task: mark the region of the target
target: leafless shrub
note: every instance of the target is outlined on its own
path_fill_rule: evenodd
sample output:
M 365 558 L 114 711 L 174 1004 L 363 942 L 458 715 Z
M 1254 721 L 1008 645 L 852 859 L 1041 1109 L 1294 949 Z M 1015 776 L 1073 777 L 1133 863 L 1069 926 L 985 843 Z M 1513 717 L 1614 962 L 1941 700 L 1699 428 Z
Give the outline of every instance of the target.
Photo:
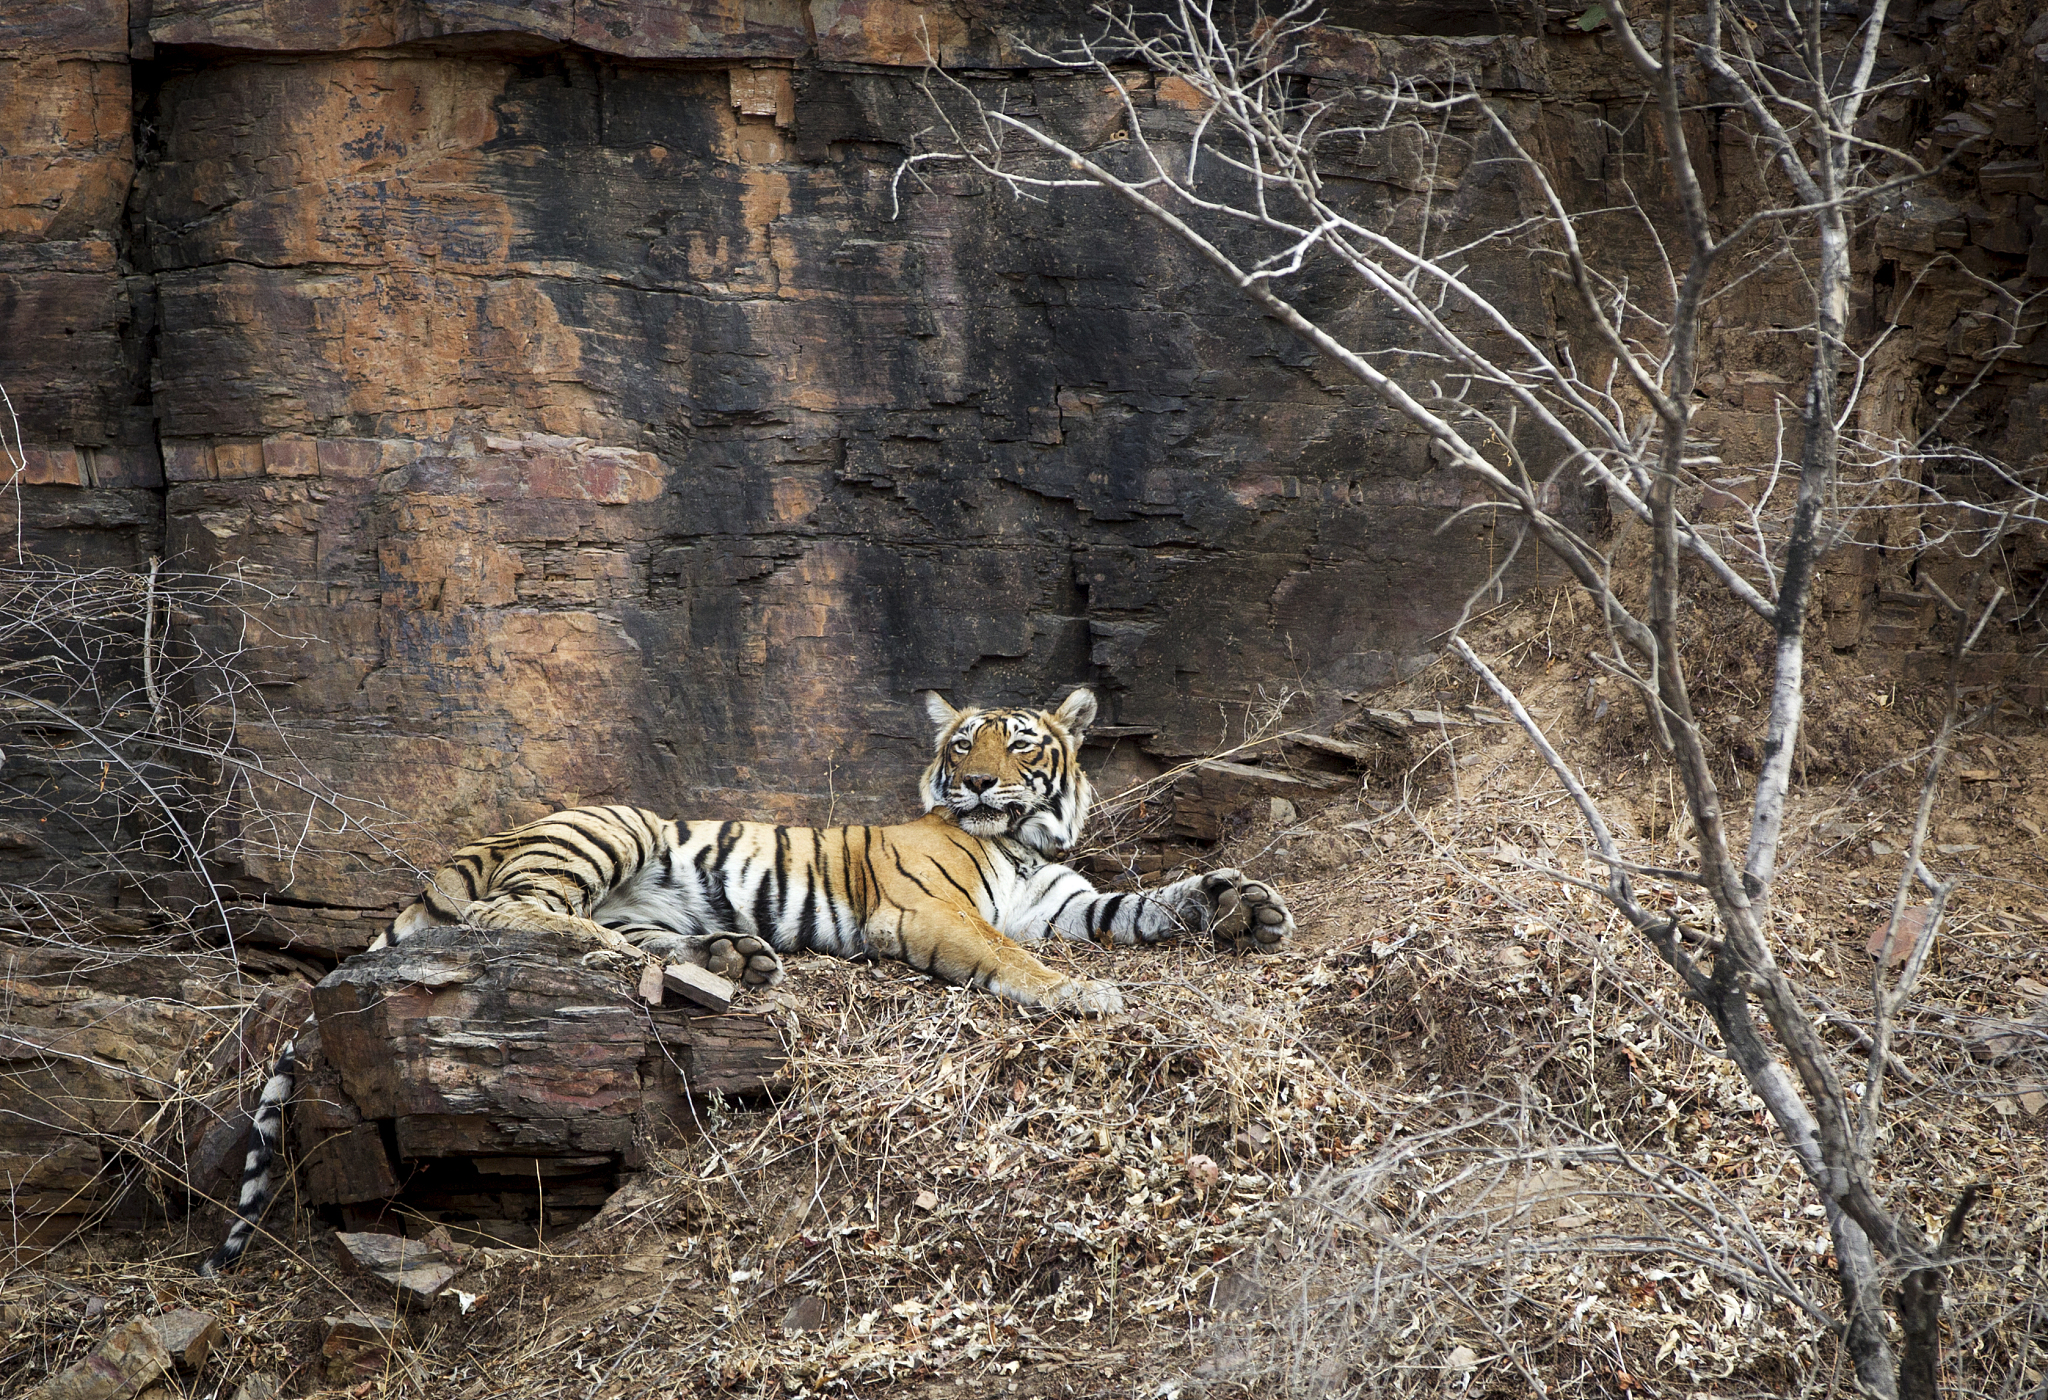
M 234 886 L 233 875 L 253 854 L 287 865 L 309 845 L 352 831 L 380 836 L 386 816 L 376 804 L 349 798 L 291 760 L 290 735 L 263 695 L 265 647 L 280 644 L 264 627 L 271 591 L 247 578 L 165 568 L 76 570 L 50 561 L 19 557 L 0 567 L 0 794 L 12 872 L 0 886 L 0 933 L 34 944 L 105 957 L 113 930 L 128 955 L 232 944 L 247 892 Z M 232 638 L 225 648 L 195 641 L 191 625 L 205 621 L 208 635 Z M 261 751 L 247 742 L 253 730 L 267 737 Z
M 292 727 L 267 698 L 280 654 L 309 640 L 279 632 L 281 589 L 243 572 L 188 570 L 153 558 L 145 569 L 87 568 L 31 553 L 20 525 L 26 464 L 16 441 L 0 430 L 7 472 L 0 484 L 17 520 L 0 571 L 0 1080 L 0 1247 L 56 1221 L 87 1224 L 121 1201 L 183 1207 L 193 1135 L 236 1107 L 236 1080 L 255 1069 L 246 1054 L 205 1055 L 270 977 L 317 974 L 317 962 L 248 943 L 274 888 L 246 876 L 252 862 L 274 872 L 339 840 L 381 845 L 391 819 L 377 804 L 348 797 L 295 757 Z

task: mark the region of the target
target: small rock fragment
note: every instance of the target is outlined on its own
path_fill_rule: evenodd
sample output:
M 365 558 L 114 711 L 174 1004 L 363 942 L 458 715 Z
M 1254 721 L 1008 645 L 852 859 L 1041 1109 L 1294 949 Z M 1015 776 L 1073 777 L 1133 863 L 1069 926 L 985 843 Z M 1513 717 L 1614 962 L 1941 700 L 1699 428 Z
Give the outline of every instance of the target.
M 150 1320 L 174 1363 L 188 1370 L 196 1370 L 204 1364 L 214 1347 L 223 1341 L 223 1331 L 220 1322 L 210 1314 L 194 1310 L 181 1309 L 168 1312 Z
M 399 1327 L 395 1320 L 352 1311 L 346 1315 L 325 1317 L 322 1350 L 326 1378 L 330 1383 L 347 1384 L 386 1373 L 391 1368 L 398 1346 Z
M 693 965 L 680 963 L 669 965 L 662 969 L 662 980 L 665 988 L 712 1012 L 724 1012 L 729 1006 L 739 990 L 732 982 L 719 975 Z
M 91 1354 L 29 1393 L 33 1400 L 129 1400 L 171 1368 L 173 1361 L 151 1319 L 137 1317 L 111 1333 Z
M 445 1256 L 448 1260 L 458 1264 L 466 1264 L 477 1252 L 475 1246 L 455 1241 L 445 1226 L 436 1224 L 416 1241 L 424 1248 Z
M 1873 959 L 1882 958 L 1887 966 L 1897 966 L 1906 961 L 1920 936 L 1932 911 L 1930 906 L 1911 906 L 1902 912 L 1897 928 L 1893 930 L 1889 920 L 1875 928 L 1868 940 L 1866 950 Z
M 823 1300 L 814 1295 L 805 1295 L 795 1300 L 786 1311 L 781 1323 L 781 1330 L 786 1335 L 821 1329 L 824 1323 L 825 1309 Z
M 388 1278 L 403 1300 L 419 1303 L 430 1302 L 437 1298 L 458 1275 L 461 1271 L 453 1265 L 428 1264 L 412 1267 Z

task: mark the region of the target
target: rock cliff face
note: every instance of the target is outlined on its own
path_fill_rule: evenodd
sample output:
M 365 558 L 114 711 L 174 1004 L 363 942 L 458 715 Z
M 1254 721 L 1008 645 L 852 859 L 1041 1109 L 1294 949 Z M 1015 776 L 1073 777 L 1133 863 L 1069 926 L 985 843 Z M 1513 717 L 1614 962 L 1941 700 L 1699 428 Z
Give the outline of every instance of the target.
M 147 0 L 1 2 L 0 361 L 29 452 L 18 512 L 31 547 L 82 563 L 137 565 L 158 554 L 251 570 L 282 592 L 268 694 L 298 727 L 297 750 L 342 788 L 389 804 L 415 857 L 569 802 L 634 801 L 671 811 L 818 820 L 899 817 L 926 747 L 917 690 L 973 701 L 1044 699 L 1087 680 L 1152 759 L 1214 747 L 1284 683 L 1326 710 L 1424 651 L 1503 548 L 1482 516 L 1437 532 L 1462 490 L 1413 435 L 1202 275 L 1184 254 L 1098 200 L 1017 205 L 937 166 L 899 180 L 899 164 L 933 114 L 921 87 L 923 46 L 1092 146 L 1114 139 L 1118 113 L 1088 82 L 1046 72 L 1028 51 L 1084 24 L 1085 6 L 772 0 L 761 3 Z M 2048 279 L 2040 132 L 2048 43 L 2019 0 L 1947 3 L 1916 22 L 1953 113 L 1899 99 L 1900 131 L 1986 128 L 1950 203 L 1900 212 L 1877 233 L 1889 289 L 1926 274 L 1894 372 L 1913 401 L 1968 373 L 1985 278 Z M 1455 66 L 1504 94 L 1549 98 L 1540 135 L 1559 169 L 1595 185 L 1628 160 L 1601 132 L 1604 39 L 1503 33 L 1496 9 L 1446 2 L 1340 5 L 1328 62 L 1406 72 Z M 1774 431 L 1775 351 L 1733 346 L 1711 383 L 1729 450 Z M 384 906 L 388 857 L 369 851 L 297 872 L 290 897 L 310 909 Z M 2042 450 L 2041 342 L 2003 370 L 2013 446 Z M 1450 231 L 1514 215 L 1516 193 L 1478 164 L 1446 192 Z M 1858 576 L 1835 589 L 1831 641 L 1856 646 L 1881 605 L 1883 579 Z M 1501 296 L 1530 328 L 1553 323 L 1552 289 L 1521 262 L 1498 269 Z M 336 951 L 360 936 L 311 915 L 304 937 Z M 1392 148 L 1364 178 L 1410 184 Z M 251 853 L 251 887 L 282 885 L 283 871 Z

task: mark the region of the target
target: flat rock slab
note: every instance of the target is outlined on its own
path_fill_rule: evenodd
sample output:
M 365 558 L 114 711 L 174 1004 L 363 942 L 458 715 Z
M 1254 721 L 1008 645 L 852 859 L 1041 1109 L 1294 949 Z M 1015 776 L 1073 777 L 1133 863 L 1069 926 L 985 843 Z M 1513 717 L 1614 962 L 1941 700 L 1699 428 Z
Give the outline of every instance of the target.
M 760 1014 L 692 1015 L 680 1007 L 651 1007 L 639 998 L 637 984 L 610 968 L 583 966 L 585 946 L 567 937 L 446 927 L 427 931 L 391 948 L 353 958 L 313 988 L 312 1003 L 319 1029 L 302 1046 L 306 1067 L 295 1120 L 310 1199 L 316 1204 L 350 1204 L 391 1197 L 412 1164 L 445 1159 L 519 1159 L 524 1179 L 552 1175 L 551 1164 L 576 1157 L 636 1169 L 649 1142 L 692 1120 L 690 1095 L 757 1091 L 780 1071 L 787 1055 L 773 1022 Z
M 336 1240 L 344 1260 L 358 1273 L 392 1287 L 407 1302 L 430 1302 L 463 1271 L 452 1250 L 433 1243 L 386 1234 L 337 1232 Z
M 671 964 L 660 969 L 661 988 L 675 993 L 699 1008 L 720 1013 L 726 1011 L 738 993 L 738 987 L 726 978 L 689 964 Z M 649 997 L 649 1002 L 658 1002 L 658 998 Z
M 337 1232 L 336 1239 L 346 1261 L 363 1273 L 388 1273 L 427 1263 L 454 1263 L 453 1250 L 436 1244 L 389 1234 Z

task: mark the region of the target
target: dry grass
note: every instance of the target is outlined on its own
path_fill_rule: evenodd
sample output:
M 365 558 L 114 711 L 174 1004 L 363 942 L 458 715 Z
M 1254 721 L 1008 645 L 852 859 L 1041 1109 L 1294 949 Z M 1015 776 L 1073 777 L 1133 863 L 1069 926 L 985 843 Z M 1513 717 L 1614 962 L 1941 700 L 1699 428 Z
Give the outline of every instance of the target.
M 467 1313 L 445 1301 L 412 1319 L 408 1355 L 362 1393 L 548 1399 L 684 1394 L 1422 1395 L 1835 1394 L 1848 1389 L 1824 1315 L 1834 1298 L 1820 1209 L 1700 1022 L 1614 917 L 1530 864 L 1584 873 L 1560 794 L 1510 730 L 1485 724 L 1422 735 L 1367 774 L 1361 790 L 1291 828 L 1254 827 L 1214 857 L 1271 875 L 1294 903 L 1304 936 L 1282 956 L 1239 961 L 1195 944 L 1146 952 L 1053 949 L 1053 959 L 1121 983 L 1133 1011 L 1105 1024 L 1038 1016 L 889 967 L 806 960 L 768 1001 L 793 1046 L 791 1084 L 771 1102 L 708 1106 L 702 1132 L 672 1147 L 594 1223 L 538 1251 L 487 1251 L 455 1286 L 475 1298 Z M 1969 1052 L 1985 1022 L 2017 1019 L 2048 974 L 2040 847 L 2016 822 L 2038 807 L 2048 739 L 2010 717 L 1982 745 L 2015 780 L 1959 782 L 1951 808 L 1976 837 L 1947 859 L 1972 871 L 1940 961 L 1910 1012 L 1880 1175 L 1892 1197 L 1939 1217 L 1965 1181 L 1992 1179 L 1953 1285 L 1947 1365 L 1957 1395 L 2034 1395 L 2048 1369 L 2048 1110 L 2026 1096 L 2048 1077 L 2048 1045 L 1990 1065 Z M 92 1237 L 6 1279 L 5 1373 L 25 1376 L 75 1357 L 130 1310 L 183 1302 L 229 1315 L 230 1349 L 187 1393 L 224 1395 L 252 1367 L 314 1392 L 319 1318 L 382 1299 L 332 1271 L 324 1232 L 297 1218 L 280 1227 L 299 1252 L 259 1246 L 249 1272 L 223 1286 L 190 1281 L 164 1236 Z M 1872 849 L 1912 794 L 1904 772 L 1802 791 L 1777 906 L 1779 945 L 1827 1010 L 1853 1026 L 1870 1004 L 1864 943 L 1895 874 Z M 1657 864 L 1684 854 L 1659 767 L 1632 748 L 1633 710 L 1573 661 L 1591 642 L 1562 606 L 1533 603 L 1491 618 L 1488 649 L 1626 822 L 1631 853 Z M 1911 706 L 1878 706 L 1823 665 L 1816 703 L 1864 705 L 1858 741 L 1898 755 L 1924 740 Z M 1418 677 L 1388 702 L 1456 708 L 1470 682 L 1445 668 Z M 1843 1067 L 1861 1065 L 1853 1032 L 1842 1033 Z

